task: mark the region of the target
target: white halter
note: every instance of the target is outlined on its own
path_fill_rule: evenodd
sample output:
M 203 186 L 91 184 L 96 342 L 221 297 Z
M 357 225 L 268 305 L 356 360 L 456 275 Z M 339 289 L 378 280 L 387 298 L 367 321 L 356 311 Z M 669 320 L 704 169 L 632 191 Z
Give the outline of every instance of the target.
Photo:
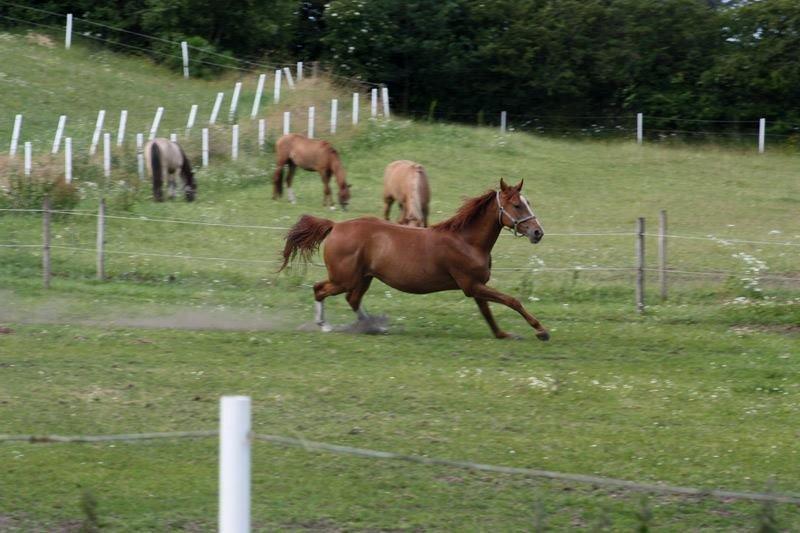
M 520 224 L 529 220 L 537 218 L 530 208 L 526 201 L 530 214 L 518 219 L 514 217 L 504 209 L 500 201 L 500 193 L 499 189 L 496 193 L 496 199 L 498 207 L 498 221 L 503 227 L 502 216 L 505 214 L 509 218 L 513 225 L 513 229 L 512 229 L 514 236 L 525 236 L 517 232 L 517 226 Z

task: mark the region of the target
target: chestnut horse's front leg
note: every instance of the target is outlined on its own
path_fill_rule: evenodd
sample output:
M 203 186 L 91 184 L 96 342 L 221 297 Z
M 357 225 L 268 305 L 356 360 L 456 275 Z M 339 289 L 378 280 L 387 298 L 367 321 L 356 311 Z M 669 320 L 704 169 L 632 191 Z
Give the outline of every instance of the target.
M 496 322 L 492 328 L 493 317 L 491 321 L 487 318 L 488 306 L 485 313 L 481 305 L 482 300 L 485 306 L 487 301 L 499 303 L 504 305 L 516 311 L 525 318 L 528 323 L 537 331 L 537 338 L 543 341 L 549 340 L 549 333 L 534 316 L 529 313 L 516 298 L 512 297 L 478 282 L 474 282 L 466 287 L 461 287 L 467 295 L 475 298 L 483 314 L 496 336 L 495 328 L 497 328 Z M 498 332 L 503 333 L 498 327 Z M 488 313 L 490 318 L 492 313 Z
M 497 324 L 486 300 L 479 298 L 474 298 L 477 304 L 481 313 L 491 329 L 496 338 L 500 339 L 513 337 L 513 335 L 501 330 Z

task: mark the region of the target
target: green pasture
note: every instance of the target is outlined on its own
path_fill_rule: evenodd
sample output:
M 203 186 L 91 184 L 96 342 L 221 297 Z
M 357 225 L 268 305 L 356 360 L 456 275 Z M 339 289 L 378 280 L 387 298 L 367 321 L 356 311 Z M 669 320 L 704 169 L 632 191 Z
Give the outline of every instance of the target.
M 686 146 L 636 146 L 633 141 L 576 142 L 463 126 L 416 123 L 397 118 L 363 123 L 331 138 L 343 156 L 353 194 L 350 212 L 323 210 L 319 177 L 301 171 L 295 180 L 298 204 L 271 200 L 272 158 L 255 150 L 253 126 L 243 119 L 242 158 L 232 163 L 226 154 L 227 130 L 217 132 L 211 167 L 198 170 L 198 201 L 151 203 L 147 184 L 137 183 L 133 150 L 116 152 L 114 179 L 103 181 L 90 161 L 81 161 L 72 209 L 85 215 L 53 215 L 52 289 L 42 290 L 39 249 L 0 247 L 0 324 L 11 331 L 0 335 L 0 434 L 101 434 L 214 429 L 221 394 L 251 395 L 255 431 L 404 453 L 698 487 L 800 493 L 797 420 L 800 415 L 800 245 L 800 222 L 800 185 L 796 155 Z M 644 505 L 636 493 L 501 475 L 334 456 L 256 443 L 253 472 L 253 524 L 258 530 L 407 530 L 516 531 L 545 526 L 558 530 L 633 530 L 649 512 L 654 531 L 750 531 L 774 518 L 782 531 L 800 528 L 799 508 L 703 499 L 651 496 Z M 501 325 L 524 340 L 494 341 L 473 302 L 456 292 L 420 296 L 401 293 L 376 281 L 363 302 L 370 313 L 388 315 L 389 335 L 320 334 L 312 329 L 312 285 L 326 274 L 315 264 L 275 274 L 285 231 L 303 212 L 338 220 L 381 213 L 382 168 L 396 158 L 423 162 L 431 178 L 433 221 L 444 220 L 467 198 L 506 181 L 521 180 L 547 233 L 539 246 L 503 234 L 494 250 L 492 285 L 519 298 L 553 333 L 550 343 L 539 342 L 516 312 L 492 306 Z M 210 530 L 216 526 L 216 441 L 208 439 L 107 445 L 0 444 L 0 530 L 22 531 L 79 528 L 86 518 L 79 501 L 91 493 L 100 523 L 112 531 Z M 191 102 L 211 104 L 215 92 L 232 88 L 234 80 L 186 82 L 174 74 L 136 60 L 78 47 L 69 54 L 6 35 L 0 42 L 5 71 L 19 81 L 0 104 L 8 123 L 21 111 L 44 147 L 60 115 L 85 116 L 89 135 L 97 108 L 136 110 L 147 125 L 157 104 L 166 106 L 165 130 L 181 127 Z M 633 271 L 592 269 L 633 267 L 635 218 L 646 217 L 648 233 L 655 232 L 659 210 L 667 210 L 671 235 L 668 245 L 670 267 L 694 274 L 671 274 L 669 301 L 658 301 L 655 272 L 648 272 L 647 312 L 638 317 L 633 306 Z M 41 243 L 41 213 L 0 212 L 0 244 L 35 245 Z M 109 203 L 107 220 L 106 281 L 94 280 L 95 211 L 101 195 Z M 286 106 L 297 109 L 349 93 L 321 81 L 295 92 Z M 50 58 L 65 74 L 50 77 L 19 63 L 18 56 Z M 330 321 L 340 326 L 354 319 L 343 297 L 328 299 Z M 80 72 L 87 100 L 58 96 L 77 81 Z M 200 226 L 147 220 L 170 219 L 255 227 Z M 656 239 L 647 237 L 647 267 L 657 266 Z M 38 188 L 13 204 L 38 207 Z M 184 141 L 199 168 L 199 137 Z M 143 90 L 164 85 L 178 88 L 142 99 Z M 272 103 L 267 115 L 273 123 L 284 109 Z M 184 109 L 172 127 L 166 125 L 172 109 Z

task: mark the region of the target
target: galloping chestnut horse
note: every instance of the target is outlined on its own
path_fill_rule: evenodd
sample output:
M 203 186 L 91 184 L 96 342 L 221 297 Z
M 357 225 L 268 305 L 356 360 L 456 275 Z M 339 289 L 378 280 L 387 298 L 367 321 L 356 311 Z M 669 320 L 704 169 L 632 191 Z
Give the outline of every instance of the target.
M 423 166 L 412 161 L 404 160 L 398 160 L 387 165 L 384 174 L 384 186 L 383 197 L 385 205 L 384 219 L 388 220 L 392 204 L 397 201 L 402 212 L 397 222 L 400 224 L 419 227 L 427 227 L 428 219 L 430 192 L 427 175 Z
M 296 134 L 287 134 L 279 138 L 275 145 L 276 155 L 276 169 L 273 179 L 274 186 L 273 193 L 273 199 L 281 198 L 283 190 L 283 170 L 285 165 L 289 166 L 286 178 L 287 189 L 287 196 L 293 204 L 296 200 L 292 187 L 293 177 L 298 166 L 306 170 L 319 172 L 324 186 L 323 206 L 333 206 L 331 191 L 329 184 L 331 176 L 335 177 L 339 188 L 338 199 L 342 208 L 346 209 L 350 199 L 350 186 L 346 181 L 346 172 L 342 165 L 340 157 L 335 148 L 327 141 L 310 139 L 302 135 Z
M 522 181 L 516 186 L 509 186 L 501 179 L 499 190 L 490 190 L 480 196 L 467 200 L 453 217 L 426 229 L 396 225 L 373 217 L 366 217 L 340 222 L 303 215 L 287 234 L 282 271 L 299 252 L 306 262 L 325 239 L 324 259 L 329 279 L 314 284 L 316 322 L 323 331 L 332 331 L 324 318 L 324 299 L 345 292 L 349 304 L 360 320 L 368 318 L 361 306 L 362 299 L 374 277 L 403 292 L 422 294 L 446 290 L 462 290 L 466 296 L 474 298 L 484 318 L 497 339 L 512 336 L 499 328 L 491 313 L 488 302 L 496 302 L 514 309 L 535 329 L 540 340 L 549 340 L 549 334 L 536 318 L 527 312 L 518 300 L 486 285 L 490 277 L 491 259 L 490 254 L 503 226 L 528 237 L 531 243 L 537 243 L 543 238 L 543 231 L 526 198 L 521 195 Z

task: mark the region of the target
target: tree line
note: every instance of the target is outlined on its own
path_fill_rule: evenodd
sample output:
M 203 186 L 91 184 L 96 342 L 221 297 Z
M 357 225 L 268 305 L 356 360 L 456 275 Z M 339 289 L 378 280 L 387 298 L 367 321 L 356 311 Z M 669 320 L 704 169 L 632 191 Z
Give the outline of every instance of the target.
M 388 84 L 399 112 L 467 120 L 505 110 L 516 116 L 571 117 L 601 115 L 627 115 L 640 111 L 660 117 L 689 117 L 702 120 L 750 120 L 764 116 L 780 130 L 793 132 L 800 120 L 800 2 L 793 0 L 336 0 L 243 0 L 223 3 L 210 0 L 131 0 L 112 2 L 93 0 L 32 0 L 24 5 L 84 18 L 137 32 L 173 40 L 187 40 L 213 63 L 239 64 L 232 57 L 273 62 L 318 60 L 336 74 Z M 131 44 L 162 53 L 167 44 L 94 26 L 88 30 L 111 41 Z M 0 14 L 52 23 L 52 16 L 0 2 Z M 198 75 L 213 75 L 217 66 L 207 65 L 193 71 Z

